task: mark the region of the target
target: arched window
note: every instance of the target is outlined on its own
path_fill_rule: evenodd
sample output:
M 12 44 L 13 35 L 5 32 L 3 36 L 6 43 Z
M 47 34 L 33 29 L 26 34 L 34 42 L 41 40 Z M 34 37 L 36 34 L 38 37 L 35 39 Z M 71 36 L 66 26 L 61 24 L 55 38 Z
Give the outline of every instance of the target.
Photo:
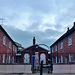
M 46 64 L 46 56 L 43 52 L 40 56 L 40 62 L 43 61 L 43 64 Z
M 24 63 L 30 63 L 30 56 L 27 52 L 25 55 L 24 53 Z

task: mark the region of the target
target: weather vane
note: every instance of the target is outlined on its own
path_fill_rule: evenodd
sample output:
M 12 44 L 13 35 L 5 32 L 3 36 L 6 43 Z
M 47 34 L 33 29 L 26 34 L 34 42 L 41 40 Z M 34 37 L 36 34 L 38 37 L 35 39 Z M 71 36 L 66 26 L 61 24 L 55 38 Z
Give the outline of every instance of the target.
M 1 22 L 2 20 L 1 25 L 3 25 L 3 20 L 5 19 L 1 18 L 0 17 Z

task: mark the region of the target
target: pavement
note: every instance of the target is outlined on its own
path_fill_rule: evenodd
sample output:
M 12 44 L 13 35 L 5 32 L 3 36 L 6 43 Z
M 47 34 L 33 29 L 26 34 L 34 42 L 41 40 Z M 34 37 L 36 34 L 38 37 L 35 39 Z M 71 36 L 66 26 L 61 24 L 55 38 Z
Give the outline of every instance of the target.
M 0 73 L 0 75 L 40 75 L 39 73 L 33 74 L 6 74 L 8 73 L 4 74 L 5 73 Z M 42 75 L 75 75 L 75 74 L 51 74 L 43 73 Z
M 7 74 L 4 73 L 0 73 L 0 75 L 40 75 L 40 73 L 32 74 L 9 74 L 5 73 Z M 53 75 L 51 74 L 43 73 L 43 75 Z

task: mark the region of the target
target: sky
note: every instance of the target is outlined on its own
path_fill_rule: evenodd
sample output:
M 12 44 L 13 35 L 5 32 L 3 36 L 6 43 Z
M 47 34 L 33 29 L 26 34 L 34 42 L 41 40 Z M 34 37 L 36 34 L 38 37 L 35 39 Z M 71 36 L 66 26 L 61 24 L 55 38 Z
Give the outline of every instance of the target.
M 46 44 L 48 46 L 52 45 L 58 38 L 66 32 L 68 27 L 72 29 L 73 23 L 75 20 L 75 0 L 0 0 L 0 23 L 10 36 L 14 41 L 19 43 L 22 44 L 23 47 L 26 48 L 32 45 L 33 45 L 33 37 L 37 38 L 36 39 L 36 44 Z M 2 22 L 1 18 L 2 20 L 3 18 L 3 24 Z

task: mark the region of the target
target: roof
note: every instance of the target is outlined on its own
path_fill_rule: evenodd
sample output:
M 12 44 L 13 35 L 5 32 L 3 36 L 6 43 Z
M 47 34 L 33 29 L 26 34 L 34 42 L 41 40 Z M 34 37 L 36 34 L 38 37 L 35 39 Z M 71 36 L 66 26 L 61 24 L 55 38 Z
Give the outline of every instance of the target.
M 15 43 L 7 33 L 0 24 L 0 30 L 2 30 L 8 37 L 13 43 L 17 46 Z
M 43 48 L 38 45 L 33 45 L 29 47 L 24 49 L 22 52 L 30 52 L 28 51 L 33 50 L 35 52 L 39 51 L 37 50 L 40 49 L 42 50 L 39 52 L 47 52 L 49 51 Z M 38 48 L 37 49 L 37 47 L 38 47 Z
M 56 41 L 49 47 L 51 47 L 56 44 L 62 40 L 66 37 L 68 36 L 75 31 L 75 23 L 74 21 L 74 26 L 64 34 Z

